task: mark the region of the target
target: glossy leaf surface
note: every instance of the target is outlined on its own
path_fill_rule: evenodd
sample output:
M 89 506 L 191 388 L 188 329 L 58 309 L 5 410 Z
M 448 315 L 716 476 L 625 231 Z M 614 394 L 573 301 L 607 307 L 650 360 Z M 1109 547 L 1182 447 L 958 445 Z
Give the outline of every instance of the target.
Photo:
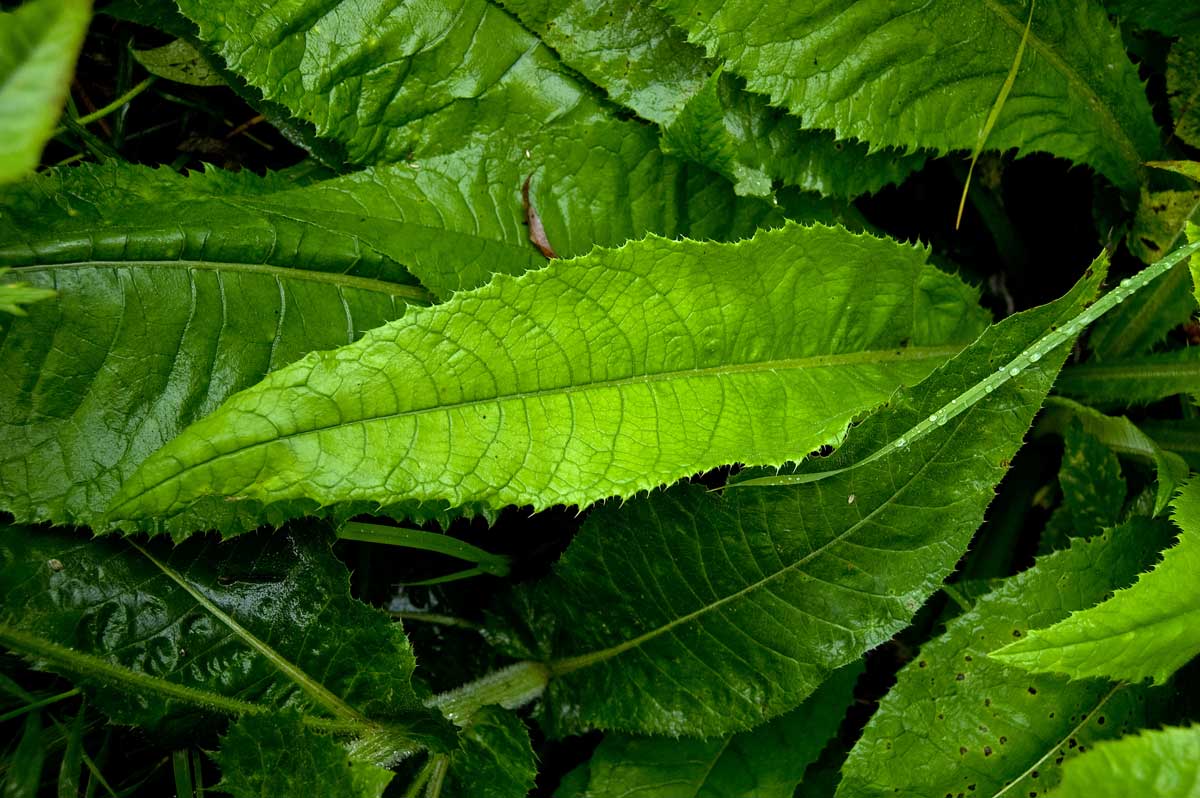
M 525 655 L 550 662 L 552 677 L 544 699 L 543 723 L 558 733 L 590 727 L 646 733 L 712 735 L 747 728 L 796 707 L 834 671 L 902 629 L 961 556 L 1064 356 L 1060 350 L 1039 361 L 934 432 L 889 455 L 822 480 L 789 487 L 727 489 L 723 498 L 692 485 L 594 511 L 551 577 L 518 596 L 524 623 L 515 625 L 505 642 Z M 1084 282 L 1060 302 L 1015 316 L 990 328 L 968 349 L 858 426 L 834 456 L 810 462 L 810 470 L 860 460 L 1022 351 L 1054 324 L 1064 324 L 1091 298 L 1095 282 Z
M 609 496 L 628 496 L 722 463 L 780 464 L 838 439 L 851 417 L 884 401 L 899 384 L 917 382 L 974 336 L 981 326 L 971 289 L 924 264 L 922 250 L 834 228 L 790 226 L 732 246 L 649 239 L 552 266 L 516 279 L 505 278 L 370 333 L 354 346 L 305 358 L 241 394 L 155 455 L 124 487 L 112 506 L 113 519 L 169 516 L 208 496 L 232 497 L 255 504 L 417 501 L 498 509 L 506 505 L 585 505 Z
M 1145 722 L 1144 702 L 1139 689 L 1111 684 L 1104 680 L 1073 681 L 1061 676 L 1035 675 L 989 658 L 988 653 L 1028 633 L 1030 626 L 1057 619 L 1098 599 L 1114 588 L 1129 584 L 1170 537 L 1165 523 L 1138 520 L 1102 536 L 1074 542 L 1070 548 L 1041 558 L 1033 568 L 1009 579 L 948 625 L 944 634 L 925 645 L 901 671 L 896 685 L 882 701 L 844 767 L 838 798 L 897 796 L 903 798 L 960 793 L 984 797 L 1041 794 L 1060 780 L 1063 761 Z
M 1162 561 L 1151 571 L 1141 575 L 1137 583 L 1093 607 L 1080 607 L 1077 612 L 1045 629 L 1041 623 L 1028 635 L 992 655 L 1000 661 L 1039 672 L 1065 673 L 1077 679 L 1098 676 L 1135 682 L 1148 678 L 1159 684 L 1200 652 L 1200 519 L 1200 481 L 1187 483 L 1174 503 L 1174 517 L 1181 530 L 1178 544 L 1165 552 Z
M 840 137 L 860 138 L 874 146 L 919 147 L 941 152 L 972 149 L 1010 68 L 1024 30 L 1028 7 L 1019 0 L 952 0 L 846 4 L 837 0 L 804 4 L 742 0 L 658 1 L 697 44 L 745 77 L 749 88 L 766 94 L 801 118 L 805 127 L 831 129 Z M 1037 5 L 1021 69 L 987 143 L 991 149 L 1048 152 L 1094 168 L 1124 190 L 1136 190 L 1141 162 L 1156 155 L 1160 141 L 1137 71 L 1128 60 L 1119 35 L 1101 8 L 1086 0 L 1044 0 Z
M 1200 771 L 1194 766 L 1200 759 L 1200 727 L 1193 726 L 1186 728 L 1166 728 L 1100 744 L 1092 751 L 1070 762 L 1066 767 L 1062 785 L 1054 794 L 1054 798 L 1122 798 L 1133 795 L 1155 796 L 1159 798 L 1193 798 L 1200 793 Z

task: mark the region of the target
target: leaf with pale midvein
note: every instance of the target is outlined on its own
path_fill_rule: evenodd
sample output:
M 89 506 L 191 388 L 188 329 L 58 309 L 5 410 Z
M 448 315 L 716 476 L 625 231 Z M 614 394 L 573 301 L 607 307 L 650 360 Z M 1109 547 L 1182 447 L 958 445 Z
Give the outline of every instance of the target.
M 926 265 L 924 250 L 838 228 L 791 226 L 733 245 L 649 238 L 490 284 L 367 334 L 359 343 L 333 352 L 311 355 L 237 396 L 145 462 L 110 505 L 112 519 L 170 516 L 209 496 L 256 504 L 420 501 L 497 510 L 507 505 L 585 505 L 609 496 L 628 496 L 722 463 L 779 464 L 839 438 L 852 417 L 884 401 L 899 384 L 917 382 L 974 336 L 983 325 L 970 288 Z
M 22 268 L 4 277 L 55 291 L 57 297 L 29 306 L 27 315 L 0 323 L 0 366 L 7 378 L 0 382 L 0 507 L 22 521 L 50 521 L 105 528 L 102 513 L 122 482 L 149 456 L 197 419 L 216 409 L 226 398 L 307 352 L 351 343 L 365 331 L 403 315 L 414 287 L 349 276 L 249 264 L 132 260 L 127 262 Z M 269 520 L 246 514 L 236 504 L 222 503 L 163 523 L 147 521 L 146 528 L 181 534 L 209 528 L 247 529 Z
M 308 794 L 341 798 L 379 798 L 394 776 L 390 770 L 351 758 L 343 744 L 331 736 L 304 726 L 299 716 L 293 712 L 284 712 L 271 716 L 243 716 L 221 737 L 220 748 L 212 755 L 221 770 L 222 780 L 214 789 L 237 798 L 261 798 L 265 796 L 296 796 Z
M 1118 680 L 1162 682 L 1200 652 L 1200 482 L 1194 480 L 1185 485 L 1173 504 L 1174 518 L 1181 530 L 1178 544 L 1165 552 L 1162 561 L 1153 570 L 1141 575 L 1137 583 L 1094 606 L 1082 606 L 1070 616 L 1046 628 L 1043 622 L 1025 637 L 991 655 L 1002 662 L 1040 672 L 1066 673 L 1075 679 L 1100 676 Z
M 52 136 L 68 92 L 76 61 L 90 20 L 91 0 L 35 0 L 22 4 L 15 12 L 0 11 L 0 185 L 16 180 L 33 171 L 38 164 L 45 144 Z
M 814 470 L 835 466 L 835 473 L 819 481 L 792 486 L 729 489 L 722 498 L 691 485 L 594 511 L 550 577 L 515 595 L 517 620 L 493 634 L 515 654 L 548 662 L 552 676 L 543 700 L 542 722 L 554 735 L 591 727 L 645 733 L 710 736 L 748 728 L 798 706 L 832 672 L 899 632 L 951 571 L 982 520 L 983 513 L 1065 356 L 1065 347 L 1054 350 L 950 420 L 888 455 L 838 473 L 836 466 L 857 463 L 1014 358 L 1054 326 L 1066 324 L 1092 297 L 1105 269 L 1102 260 L 1066 298 L 991 326 L 973 345 L 858 426 L 834 455 L 807 463 Z
M 882 701 L 844 767 L 838 798 L 912 798 L 961 793 L 982 797 L 1040 795 L 1060 780 L 1062 762 L 1090 748 L 1096 741 L 1118 736 L 1147 722 L 1144 689 L 1111 684 L 1102 680 L 1073 681 L 1061 676 L 1035 675 L 990 659 L 988 653 L 1027 633 L 1031 626 L 1059 618 L 1104 596 L 1108 591 L 1129 584 L 1171 537 L 1167 523 L 1136 519 L 1118 529 L 1090 539 L 1076 539 L 1071 547 L 1039 559 L 1033 568 L 1007 580 L 950 623 L 943 634 L 925 645 L 899 673 L 898 681 Z
M 863 668 L 857 664 L 839 670 L 799 707 L 755 729 L 727 737 L 707 740 L 633 737 L 617 734 L 607 734 L 588 762 L 589 778 L 574 795 L 589 798 L 619 798 L 635 793 L 646 798 L 790 798 L 811 764 L 836 732 L 853 698 L 853 687 Z
M 254 263 L 336 272 L 405 283 L 419 281 L 438 297 L 484 284 L 496 273 L 518 274 L 546 263 L 527 238 L 520 186 L 532 173 L 531 196 L 555 249 L 563 256 L 583 254 L 596 245 L 617 245 L 646 233 L 718 240 L 746 238 L 759 227 L 782 224 L 783 212 L 828 219 L 831 211 L 811 202 L 776 208 L 760 200 L 740 200 L 710 173 L 659 153 L 652 131 L 629 125 L 616 137 L 606 130 L 577 129 L 567 135 L 542 137 L 527 143 L 528 157 L 506 137 L 408 165 L 385 166 L 301 186 L 278 174 L 261 178 L 213 170 L 184 177 L 171 171 L 113 163 L 57 170 L 0 191 L 0 265 L 25 266 L 103 261 Z
M 804 127 L 824 129 L 877 146 L 920 147 L 940 152 L 972 149 L 1011 66 L 1023 34 L 1029 7 L 1020 0 L 949 0 L 846 4 L 840 0 L 800 4 L 777 0 L 765 3 L 754 0 L 660 0 L 656 2 L 700 45 L 746 79 L 749 89 L 766 94 L 801 118 Z M 1021 67 L 1004 108 L 988 138 L 989 149 L 1046 152 L 1091 166 L 1125 191 L 1137 190 L 1142 162 L 1157 155 L 1161 142 L 1137 71 L 1127 57 L 1119 34 L 1101 7 L 1089 0 L 1044 0 L 1037 4 Z
M 740 194 L 769 195 L 774 180 L 827 195 L 852 198 L 901 180 L 924 161 L 924 156 L 883 152 L 871 154 L 862 143 L 836 141 L 829 132 L 804 130 L 797 119 L 769 105 L 766 97 L 745 91 L 741 79 L 715 70 L 701 48 L 691 45 L 665 14 L 650 4 L 623 0 L 607 0 L 603 2 L 504 0 L 503 5 L 558 54 L 565 63 L 608 92 L 609 97 L 664 129 L 664 147 L 703 164 L 733 180 Z
M 1061 786 L 1053 793 L 1053 798 L 1127 798 L 1131 796 L 1153 796 L 1157 798 L 1196 798 L 1200 793 L 1200 769 L 1195 764 L 1200 761 L 1200 725 L 1185 728 L 1171 727 L 1142 733 L 1099 744 L 1091 751 L 1067 764 Z
M 440 730 L 445 722 L 425 708 L 411 681 L 415 661 L 403 630 L 386 616 L 350 597 L 347 570 L 330 552 L 331 536 L 316 529 L 247 535 L 226 544 L 198 538 L 174 548 L 166 540 L 141 547 L 123 539 L 92 537 L 28 527 L 0 527 L 0 639 L 10 648 L 80 683 L 114 722 L 141 726 L 155 733 L 189 740 L 197 725 L 230 714 L 257 714 L 287 709 L 300 713 L 307 724 L 367 737 L 390 731 L 393 739 Z

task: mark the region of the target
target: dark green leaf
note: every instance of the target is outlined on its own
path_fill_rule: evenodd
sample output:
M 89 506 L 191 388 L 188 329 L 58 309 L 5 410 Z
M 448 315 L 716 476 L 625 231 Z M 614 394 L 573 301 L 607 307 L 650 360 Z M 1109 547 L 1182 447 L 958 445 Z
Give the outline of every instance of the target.
M 1191 37 L 1182 39 L 1173 45 L 1168 60 L 1167 85 L 1174 124 L 1174 135 L 1191 147 L 1200 147 L 1200 12 L 1195 12 L 1195 31 Z
M 4 798 L 37 798 L 44 764 L 47 752 L 43 742 L 43 728 L 41 714 L 35 711 L 26 716 L 21 735 L 7 763 L 4 784 Z
M 1191 347 L 1167 352 L 1109 360 L 1094 360 L 1064 369 L 1054 389 L 1058 392 L 1097 404 L 1133 405 L 1153 402 L 1179 394 L 1200 395 L 1200 348 Z
M 1049 520 L 1041 539 L 1041 550 L 1045 552 L 1064 547 L 1070 538 L 1091 536 L 1117 524 L 1124 504 L 1127 488 L 1116 454 L 1099 439 L 1086 431 L 1080 418 L 1072 417 L 1062 431 L 1064 451 L 1058 477 L 1059 485 L 1062 492 L 1062 503 Z
M 619 798 L 633 794 L 650 798 L 791 798 L 810 763 L 814 762 L 838 728 L 852 699 L 854 685 L 863 667 L 854 664 L 838 671 L 799 707 L 755 729 L 728 737 L 706 740 L 630 737 L 617 734 L 607 735 L 589 762 L 590 779 L 581 793 L 589 798 Z
M 1109 590 L 1129 584 L 1171 536 L 1167 524 L 1137 519 L 1108 534 L 1074 542 L 1070 548 L 1041 558 L 1035 567 L 1010 579 L 948 625 L 944 634 L 922 647 L 916 658 L 901 670 L 897 684 L 883 700 L 845 766 L 837 798 L 922 798 L 961 793 L 980 797 L 1040 795 L 1059 781 L 1063 761 L 1090 748 L 1096 741 L 1114 737 L 1145 722 L 1142 689 L 1111 684 L 1101 680 L 1071 681 L 1061 676 L 1035 675 L 991 659 L 987 654 L 1028 633 L 1030 627 L 1056 620 L 1103 597 Z
M 221 739 L 220 749 L 213 755 L 224 777 L 216 787 L 236 798 L 261 798 L 265 796 L 289 796 L 312 795 L 342 798 L 379 798 L 393 777 L 393 772 L 370 763 L 353 760 L 343 745 L 329 735 L 306 727 L 297 713 L 285 712 L 277 715 L 241 717 Z
M 1172 0 L 1104 0 L 1104 5 L 1124 22 L 1128 23 L 1135 27 L 1154 30 L 1170 35 L 1200 35 L 1200 10 L 1188 3 L 1183 3 Z
M 527 728 L 521 718 L 514 713 L 495 706 L 489 706 L 477 711 L 461 731 L 459 749 L 450 755 L 441 792 L 442 798 L 525 798 L 532 788 L 537 770 Z
M 835 670 L 903 629 L 959 559 L 1065 356 L 1061 348 L 1034 363 L 941 427 L 886 456 L 815 482 L 786 487 L 729 489 L 723 499 L 692 485 L 594 511 L 552 576 L 516 597 L 524 620 L 502 638 L 514 651 L 551 663 L 542 721 L 553 734 L 591 727 L 647 733 L 714 735 L 747 728 L 797 706 Z M 986 331 L 975 344 L 857 428 L 833 457 L 815 461 L 809 470 L 856 463 L 1010 361 L 1054 326 L 1066 323 L 1092 296 L 1105 264 L 1098 262 L 1091 277 L 1057 303 L 1011 317 Z

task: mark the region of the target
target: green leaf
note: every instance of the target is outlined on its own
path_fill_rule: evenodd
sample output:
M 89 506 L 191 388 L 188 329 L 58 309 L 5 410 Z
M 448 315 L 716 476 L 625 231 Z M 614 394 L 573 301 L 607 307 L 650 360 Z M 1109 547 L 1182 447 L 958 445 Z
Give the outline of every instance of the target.
M 11 278 L 0 283 L 0 312 L 23 317 L 26 313 L 22 306 L 52 298 L 56 295 L 53 290 L 31 286 L 23 282 L 12 282 Z M 0 278 L 4 278 L 7 273 L 11 271 L 8 267 L 0 267 Z
M 852 8 L 837 0 L 799 5 L 779 0 L 764 3 L 747 0 L 660 0 L 657 4 L 688 32 L 689 38 L 747 79 L 748 89 L 763 93 L 801 118 L 804 127 L 830 129 L 840 138 L 857 138 L 874 146 L 921 147 L 941 153 L 972 148 L 1010 68 L 1025 26 L 1027 5 L 1019 0 L 938 0 L 934 2 L 857 3 Z M 997 150 L 1043 151 L 1091 166 L 1125 191 L 1137 190 L 1142 162 L 1159 153 L 1159 137 L 1138 73 L 1127 57 L 1119 35 L 1099 6 L 1084 0 L 1043 0 L 1036 8 L 1022 66 L 1000 116 L 987 141 Z
M 1200 760 L 1200 727 L 1193 726 L 1186 728 L 1169 728 L 1132 735 L 1119 740 L 1102 742 L 1090 752 L 1071 761 L 1066 767 L 1061 787 L 1053 794 L 1054 798 L 1124 798 L 1135 795 L 1152 796 L 1159 798 L 1193 798 L 1200 793 L 1200 773 L 1194 765 Z
M 1042 622 L 1027 637 L 991 654 L 1000 661 L 1040 672 L 1067 673 L 1073 678 L 1100 676 L 1137 682 L 1148 677 L 1159 684 L 1200 652 L 1200 539 L 1200 481 L 1188 482 L 1174 502 L 1174 518 L 1181 530 L 1178 544 L 1164 553 L 1163 560 L 1150 572 L 1142 574 L 1136 584 L 1091 608 L 1080 607 L 1069 617 L 1045 629 Z
M 1169 332 L 1188 320 L 1196 309 L 1197 303 L 1190 289 L 1187 263 L 1179 263 L 1169 272 L 1116 308 L 1094 325 L 1086 343 L 1097 360 L 1110 360 L 1144 353 L 1165 339 Z
M 351 598 L 346 570 L 329 552 L 330 536 L 311 531 L 248 535 L 222 546 L 200 537 L 175 548 L 158 544 L 141 547 L 121 539 L 86 539 L 60 532 L 8 526 L 0 530 L 0 642 L 50 669 L 70 676 L 92 692 L 96 705 L 115 722 L 141 726 L 159 735 L 194 735 L 198 719 L 215 714 L 268 714 L 282 708 L 302 713 L 308 725 L 349 732 L 392 752 L 414 746 L 442 729 L 409 682 L 415 663 L 402 629 L 383 614 Z
M 834 228 L 792 226 L 732 245 L 647 239 L 490 284 L 370 333 L 357 345 L 303 359 L 241 394 L 146 461 L 111 504 L 113 520 L 173 515 L 206 497 L 233 497 L 248 504 L 417 501 L 498 510 L 506 505 L 586 505 L 609 496 L 628 496 L 724 463 L 778 464 L 837 440 L 853 416 L 883 402 L 899 384 L 917 382 L 977 333 L 982 322 L 972 289 L 926 265 L 923 250 Z
M 393 777 L 393 772 L 371 763 L 353 760 L 344 746 L 329 735 L 306 727 L 296 712 L 287 712 L 268 716 L 244 716 L 237 721 L 221 739 L 220 749 L 212 756 L 221 769 L 223 778 L 216 788 L 238 798 L 259 798 L 263 796 L 295 796 L 307 794 L 353 798 L 379 798 Z
M 855 665 L 839 670 L 799 707 L 757 728 L 728 737 L 705 740 L 631 737 L 613 734 L 606 736 L 589 761 L 589 780 L 581 793 L 589 798 L 619 798 L 635 793 L 646 798 L 791 798 L 807 769 L 837 730 L 852 699 L 853 687 L 863 668 Z
M 133 260 L 26 268 L 15 272 L 28 285 L 57 292 L 57 299 L 32 305 L 28 316 L 11 319 L 0 330 L 0 365 L 7 377 L 0 386 L 0 506 L 21 521 L 47 520 L 106 528 L 102 513 L 122 482 L 148 457 L 192 422 L 215 409 L 228 396 L 305 353 L 350 343 L 366 330 L 402 315 L 413 288 L 356 277 L 243 263 Z M 147 522 L 146 528 L 182 534 L 213 527 L 251 528 L 260 521 L 226 502 L 166 523 Z
M 1108 360 L 1092 360 L 1065 368 L 1055 387 L 1056 392 L 1098 404 L 1111 405 L 1133 405 L 1149 403 L 1180 394 L 1200 396 L 1200 348 L 1190 347 L 1167 352 Z
M 1110 590 L 1130 583 L 1170 536 L 1166 523 L 1137 519 L 1113 531 L 1090 539 L 1077 539 L 1069 548 L 1040 559 L 1033 568 L 1011 578 L 947 625 L 945 633 L 922 646 L 917 656 L 900 671 L 897 683 L 880 703 L 845 766 L 837 798 L 922 798 L 949 793 L 983 796 L 1042 794 L 1060 779 L 1062 763 L 1103 740 L 1145 723 L 1142 688 L 1115 686 L 1100 680 L 1072 681 L 1060 676 L 1032 675 L 987 656 L 1003 644 L 1028 633 L 1029 627 L 1062 618 L 1104 596 Z
M 204 58 L 192 45 L 183 39 L 176 39 L 170 43 L 152 49 L 132 51 L 133 56 L 150 74 L 176 82 L 188 85 L 208 87 L 225 85 L 225 80 Z
M 43 147 L 52 136 L 68 92 L 75 65 L 90 19 L 91 3 L 87 0 L 31 0 L 12 12 L 0 11 L 0 184 L 11 182 L 34 170 L 40 160 Z
M 796 707 L 833 672 L 904 628 L 961 557 L 999 481 L 1050 386 L 1065 353 L 1055 350 L 933 432 L 883 457 L 819 481 L 791 486 L 727 490 L 723 498 L 692 485 L 594 511 L 550 577 L 516 595 L 517 617 L 499 639 L 514 653 L 548 662 L 552 677 L 543 700 L 542 722 L 553 735 L 590 727 L 644 733 L 709 736 L 748 728 Z M 1064 325 L 1091 297 L 1106 265 L 1100 261 L 1088 279 L 1057 303 L 1007 318 L 913 390 L 900 392 L 887 407 L 855 428 L 838 452 L 809 464 L 815 468 L 856 462 L 1012 359 L 1054 325 Z
M 1127 488 L 1116 454 L 1098 438 L 1088 433 L 1079 417 L 1072 417 L 1063 430 L 1064 451 L 1058 477 L 1062 495 L 1062 503 L 1048 521 L 1040 542 L 1041 551 L 1047 551 L 1064 547 L 1070 538 L 1091 536 L 1118 523 L 1124 505 Z
M 527 728 L 523 720 L 516 714 L 496 706 L 488 706 L 474 713 L 461 732 L 459 749 L 450 754 L 441 792 L 442 798 L 524 798 L 533 788 L 537 770 Z
M 598 3 L 507 0 L 503 6 L 513 13 L 568 65 L 605 90 L 610 98 L 663 128 L 665 150 L 693 159 L 733 180 L 739 194 L 770 195 L 774 179 L 807 190 L 845 198 L 873 192 L 887 184 L 899 181 L 923 163 L 924 156 L 904 156 L 894 152 L 870 153 L 866 145 L 837 141 L 828 132 L 803 130 L 798 120 L 769 105 L 766 97 L 746 92 L 742 80 L 714 69 L 700 48 L 690 44 L 670 19 L 653 5 L 625 0 L 608 0 Z
M 1139 205 L 1127 242 L 1131 252 L 1146 263 L 1155 261 L 1174 246 L 1188 220 L 1194 217 L 1200 206 L 1200 191 L 1186 191 L 1174 190 L 1150 192 L 1143 188 Z M 1177 305 L 1173 303 L 1170 307 L 1172 311 L 1163 322 L 1178 318 L 1178 311 L 1174 310 Z M 1177 306 L 1188 304 L 1181 299 Z M 1189 311 L 1195 311 L 1195 305 L 1191 304 Z
M 1161 513 L 1167 506 L 1176 489 L 1188 476 L 1188 466 L 1178 454 L 1165 450 L 1126 417 L 1108 416 L 1092 408 L 1062 397 L 1050 397 L 1046 403 L 1046 409 L 1038 425 L 1038 432 L 1054 432 L 1060 435 L 1078 419 L 1087 434 L 1093 436 L 1119 455 L 1133 457 L 1154 465 L 1157 471 L 1158 483 L 1155 513 Z
M 1167 64 L 1167 88 L 1174 124 L 1174 135 L 1191 147 L 1200 147 L 1200 12 L 1196 12 L 1196 31 L 1193 37 L 1181 39 L 1172 46 Z
M 4 786 L 4 798 L 34 798 L 38 795 L 42 772 L 47 752 L 43 739 L 44 732 L 40 712 L 32 712 L 26 717 L 21 736 L 7 763 Z
M 1188 3 L 1180 3 L 1173 0 L 1104 0 L 1104 4 L 1110 12 L 1139 28 L 1155 30 L 1170 35 L 1200 35 L 1200 11 Z

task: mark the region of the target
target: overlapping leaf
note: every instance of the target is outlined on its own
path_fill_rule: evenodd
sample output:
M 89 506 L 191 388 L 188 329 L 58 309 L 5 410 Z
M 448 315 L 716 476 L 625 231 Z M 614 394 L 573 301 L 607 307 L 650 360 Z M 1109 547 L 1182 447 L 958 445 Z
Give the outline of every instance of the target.
M 706 736 L 747 728 L 795 707 L 834 671 L 902 629 L 960 558 L 1064 356 L 1061 348 L 1034 363 L 944 425 L 895 452 L 815 482 L 785 487 L 728 489 L 724 498 L 689 485 L 593 512 L 552 576 L 518 595 L 519 619 L 502 639 L 516 653 L 548 662 L 552 676 L 544 698 L 543 723 L 553 734 L 592 727 L 648 733 Z M 1099 261 L 1093 275 L 1063 300 L 990 327 L 974 345 L 855 429 L 834 457 L 810 465 L 816 470 L 859 462 L 1016 356 L 1053 326 L 1065 323 L 1090 299 L 1104 267 Z
M 611 733 L 605 737 L 587 764 L 587 779 L 576 792 L 559 790 L 559 798 L 619 798 L 634 793 L 650 798 L 791 798 L 807 769 L 835 733 L 852 699 L 853 687 L 863 668 L 852 665 L 836 673 L 801 706 L 753 730 L 728 737 L 705 740 L 633 737 Z
M 0 110 L 0 184 L 11 182 L 33 171 L 40 159 L 43 147 L 52 134 L 65 101 L 79 51 L 90 20 L 91 0 L 34 0 L 11 12 L 0 11 Z
M 1192 347 L 1172 351 L 1111 360 L 1095 360 L 1065 369 L 1055 387 L 1057 392 L 1099 404 L 1117 404 L 1124 405 L 1148 403 L 1179 394 L 1200 395 L 1200 350 Z
M 1079 611 L 1047 628 L 1044 623 L 1034 623 L 1035 629 L 1026 636 L 991 655 L 1002 662 L 1040 672 L 1066 673 L 1075 678 L 1106 676 L 1115 680 L 1140 681 L 1149 677 L 1160 684 L 1200 652 L 1200 511 L 1200 482 L 1188 482 L 1174 503 L 1174 516 L 1181 530 L 1179 543 L 1164 554 L 1162 562 L 1133 585 L 1094 607 L 1076 607 Z
M 1137 519 L 1113 532 L 1084 541 L 1039 560 L 1035 567 L 1010 579 L 948 625 L 944 634 L 924 646 L 900 673 L 897 684 L 882 701 L 844 767 L 838 798 L 896 797 L 909 798 L 961 793 L 984 797 L 1041 794 L 1059 781 L 1063 762 L 1106 740 L 1145 723 L 1146 711 L 1141 688 L 1113 685 L 1103 680 L 1072 681 L 1062 676 L 1036 675 L 990 659 L 988 653 L 1027 633 L 1030 627 L 1060 618 L 1098 599 L 1114 588 L 1129 584 L 1169 538 L 1167 524 Z
M 822 128 L 878 146 L 921 147 L 941 152 L 972 149 L 1008 72 L 1024 30 L 1028 7 L 1020 0 L 952 0 L 846 4 L 839 0 L 802 4 L 740 0 L 658 0 L 661 7 L 701 46 L 747 80 L 747 85 L 798 115 L 806 128 Z M 1022 66 L 988 142 L 988 148 L 1047 152 L 1091 166 L 1126 191 L 1137 190 L 1141 162 L 1156 156 L 1160 140 L 1137 72 L 1127 57 L 1119 35 L 1099 5 L 1083 0 L 1044 0 L 1037 4 Z
M 1172 0 L 1104 0 L 1104 5 L 1125 22 L 1139 28 L 1155 30 L 1170 35 L 1200 35 L 1200 10 L 1187 3 L 1179 3 Z
M 884 401 L 899 384 L 916 382 L 976 334 L 982 323 L 970 288 L 925 264 L 922 250 L 836 228 L 790 226 L 732 246 L 651 239 L 569 261 L 515 279 L 505 278 L 367 334 L 356 346 L 307 357 L 239 395 L 149 459 L 112 502 L 112 519 L 169 516 L 214 497 L 252 504 L 420 501 L 498 509 L 506 505 L 585 505 L 608 496 L 628 496 L 721 463 L 779 464 L 839 438 L 851 417 Z
M 443 731 L 410 682 L 415 662 L 402 629 L 382 614 L 350 598 L 346 569 L 331 555 L 328 537 L 315 530 L 245 536 L 227 545 L 197 538 L 174 549 L 168 544 L 143 548 L 121 539 L 88 539 L 66 533 L 10 526 L 0 529 L 0 643 L 89 688 L 99 706 L 115 722 L 142 726 L 157 733 L 194 735 L 198 721 L 213 714 L 257 715 L 286 710 L 301 714 L 305 725 L 360 736 L 371 742 L 372 756 L 384 761 Z
M 462 730 L 459 749 L 448 756 L 441 795 L 447 798 L 524 798 L 534 786 L 536 767 L 527 729 L 521 718 L 514 713 L 494 705 L 478 710 Z
M 1133 795 L 1155 796 L 1159 798 L 1192 798 L 1200 793 L 1200 771 L 1194 766 L 1200 759 L 1200 726 L 1183 728 L 1165 728 L 1098 744 L 1094 750 L 1066 764 L 1062 785 L 1054 794 L 1054 798 L 1122 798 Z
M 700 48 L 690 44 L 665 14 L 650 4 L 619 0 L 591 3 L 557 0 L 549 3 L 508 0 L 502 4 L 557 53 L 564 62 L 607 91 L 609 97 L 663 128 L 666 148 L 705 165 L 735 181 L 739 194 L 771 194 L 773 181 L 839 197 L 855 197 L 901 179 L 924 161 L 922 156 L 901 156 L 893 152 L 870 154 L 863 144 L 836 141 L 830 133 L 804 130 L 798 120 L 770 107 L 765 97 L 745 92 L 741 79 L 715 71 Z

